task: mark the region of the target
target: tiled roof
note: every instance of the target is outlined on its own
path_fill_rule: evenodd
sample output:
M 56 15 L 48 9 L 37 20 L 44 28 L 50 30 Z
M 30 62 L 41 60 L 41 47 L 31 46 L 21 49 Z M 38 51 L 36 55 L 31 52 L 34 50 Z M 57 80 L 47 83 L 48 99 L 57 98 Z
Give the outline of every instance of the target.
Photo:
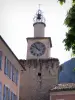
M 55 86 L 55 87 L 50 90 L 51 91 L 64 91 L 71 90 L 75 90 L 75 83 L 62 83 L 64 84 L 59 84 Z

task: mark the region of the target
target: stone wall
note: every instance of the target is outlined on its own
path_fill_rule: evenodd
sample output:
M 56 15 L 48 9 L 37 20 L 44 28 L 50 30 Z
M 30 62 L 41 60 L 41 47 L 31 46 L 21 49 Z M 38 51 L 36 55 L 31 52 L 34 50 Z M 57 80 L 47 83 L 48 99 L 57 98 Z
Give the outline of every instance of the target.
M 51 88 L 58 83 L 58 75 L 59 61 L 58 59 L 52 58 L 53 59 L 35 60 L 20 60 L 20 62 L 26 69 L 26 71 L 22 71 L 21 76 L 21 80 L 20 93 L 20 97 L 21 99 L 19 100 L 49 100 L 49 92 L 50 88 Z

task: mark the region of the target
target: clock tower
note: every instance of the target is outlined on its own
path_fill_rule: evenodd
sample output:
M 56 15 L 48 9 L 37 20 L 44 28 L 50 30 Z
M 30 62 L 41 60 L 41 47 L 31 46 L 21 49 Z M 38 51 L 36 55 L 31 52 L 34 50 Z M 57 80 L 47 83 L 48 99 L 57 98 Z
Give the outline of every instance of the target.
M 46 25 L 44 16 L 43 15 L 41 10 L 39 9 L 33 19 L 34 23 L 33 22 L 34 32 L 34 37 L 32 38 L 27 38 L 27 44 L 28 42 L 27 51 L 27 59 L 46 59 L 50 58 L 50 53 L 52 45 L 51 40 L 51 38 L 50 37 L 46 37 L 44 36 L 45 34 L 45 29 Z
M 34 18 L 33 17 L 34 24 L 33 22 L 34 32 L 34 37 L 28 37 L 27 40 L 27 59 L 25 60 L 26 59 L 21 59 L 20 62 L 22 65 L 23 66 L 25 67 L 26 71 L 22 72 L 21 75 L 21 79 L 20 77 L 21 81 L 19 82 L 21 82 L 20 91 L 20 100 L 50 100 L 50 92 L 49 92 L 51 88 L 57 84 L 58 80 L 58 76 L 59 60 L 56 58 L 52 58 L 50 55 L 52 45 L 51 40 L 51 38 L 50 37 L 46 37 L 44 36 L 45 34 L 45 29 L 46 25 L 44 16 L 43 15 L 41 10 L 39 9 L 36 14 Z

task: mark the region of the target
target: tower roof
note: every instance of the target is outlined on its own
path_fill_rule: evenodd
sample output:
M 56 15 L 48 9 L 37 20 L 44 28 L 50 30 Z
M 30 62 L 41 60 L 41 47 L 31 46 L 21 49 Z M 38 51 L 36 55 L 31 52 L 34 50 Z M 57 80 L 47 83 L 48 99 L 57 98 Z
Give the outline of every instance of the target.
M 43 15 L 42 10 L 39 9 L 41 8 L 39 8 L 35 15 L 33 19 L 34 23 L 33 25 L 39 23 L 41 23 L 45 25 L 45 21 L 46 21 L 44 16 Z

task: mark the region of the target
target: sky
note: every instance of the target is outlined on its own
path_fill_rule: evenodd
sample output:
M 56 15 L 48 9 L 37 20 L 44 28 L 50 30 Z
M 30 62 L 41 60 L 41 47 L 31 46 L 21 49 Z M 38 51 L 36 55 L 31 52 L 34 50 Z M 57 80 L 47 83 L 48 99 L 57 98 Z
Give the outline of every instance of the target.
M 65 35 L 68 30 L 66 26 L 64 25 L 64 21 L 66 17 L 67 12 L 71 6 L 71 0 L 67 0 L 67 2 L 62 6 L 56 1 L 58 0 L 0 0 L 0 34 L 11 49 L 18 58 L 19 59 L 26 59 L 27 49 L 27 43 L 26 38 L 29 37 L 33 37 L 34 35 L 33 19 L 37 10 L 39 9 L 38 5 L 41 4 L 40 10 L 41 9 L 43 13 L 43 14 L 45 17 L 46 21 L 45 36 L 47 37 L 51 37 L 52 43 L 51 53 L 51 57 L 56 58 L 58 58 L 60 62 L 60 64 L 70 59 L 71 59 L 71 52 L 66 51 L 63 43 L 62 42 L 65 37 Z

